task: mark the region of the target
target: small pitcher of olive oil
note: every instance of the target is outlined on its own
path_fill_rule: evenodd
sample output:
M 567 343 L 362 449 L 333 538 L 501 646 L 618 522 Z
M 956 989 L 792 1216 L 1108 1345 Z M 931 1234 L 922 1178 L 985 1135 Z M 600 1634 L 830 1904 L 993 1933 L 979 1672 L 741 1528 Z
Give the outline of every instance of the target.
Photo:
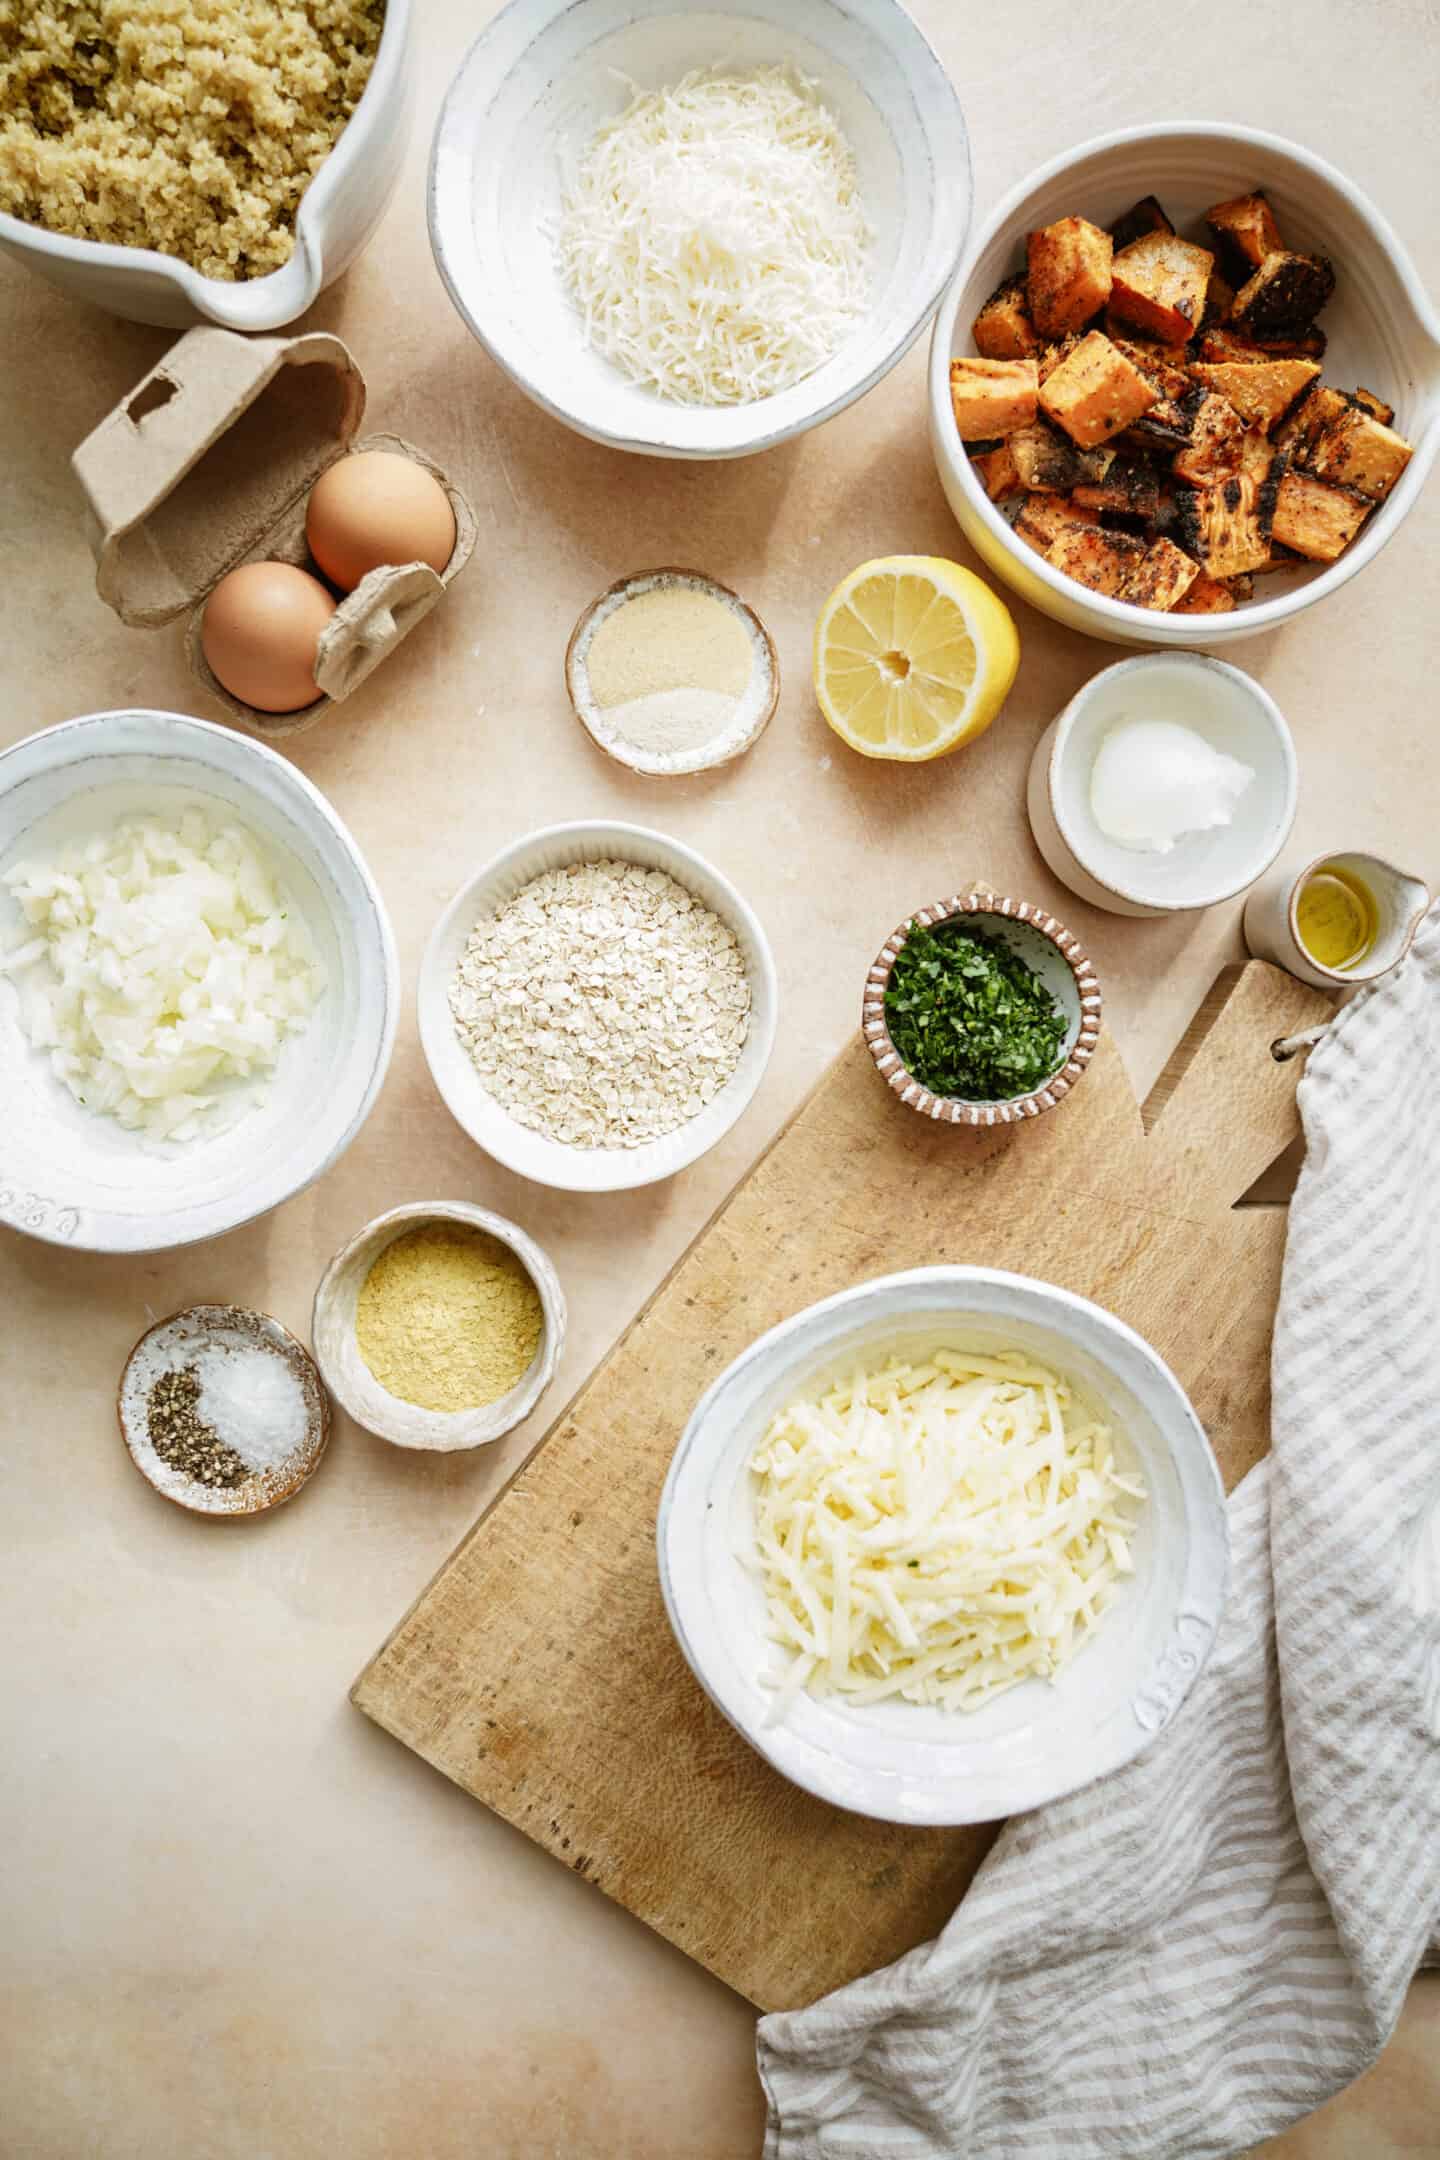
M 1371 982 L 1390 971 L 1405 955 L 1431 899 L 1426 884 L 1375 855 L 1350 851 L 1315 858 L 1297 871 L 1294 862 L 1281 865 L 1250 893 L 1244 916 L 1244 939 L 1253 956 L 1269 959 L 1303 981 L 1320 988 L 1339 989 Z

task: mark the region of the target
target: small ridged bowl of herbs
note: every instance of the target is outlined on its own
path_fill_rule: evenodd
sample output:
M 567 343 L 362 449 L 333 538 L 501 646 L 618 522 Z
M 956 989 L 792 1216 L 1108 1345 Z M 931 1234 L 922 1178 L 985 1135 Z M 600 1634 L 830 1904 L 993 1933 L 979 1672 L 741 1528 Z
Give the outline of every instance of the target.
M 1065 1098 L 1082 1075 L 1098 1041 L 1102 1003 L 1098 978 L 1078 940 L 1053 916 L 1030 904 L 974 889 L 919 909 L 888 939 L 867 975 L 862 1016 L 864 1037 L 881 1075 L 908 1106 L 933 1120 L 975 1126 L 1009 1124 L 1035 1117 Z

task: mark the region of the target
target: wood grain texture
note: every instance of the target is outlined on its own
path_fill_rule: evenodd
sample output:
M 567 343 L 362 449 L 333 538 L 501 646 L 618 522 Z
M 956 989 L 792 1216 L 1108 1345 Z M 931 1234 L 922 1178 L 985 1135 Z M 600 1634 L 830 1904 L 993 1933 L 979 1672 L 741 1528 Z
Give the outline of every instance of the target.
M 1108 1035 L 1071 1101 L 1027 1126 L 978 1131 L 929 1124 L 885 1089 L 858 1037 L 732 1195 L 495 1506 L 477 1524 L 356 1683 L 352 1699 L 371 1718 L 764 2009 L 797 2006 L 928 1939 L 950 1915 L 997 1830 L 915 1831 L 842 1813 L 790 1787 L 721 1719 L 690 1675 L 667 1628 L 652 1543 L 657 1500 L 676 1440 L 699 1392 L 757 1334 L 815 1300 L 875 1274 L 935 1262 L 983 1263 L 1044 1277 L 1094 1298 L 1144 1333 L 1188 1386 L 1231 1485 L 1266 1447 L 1269 1339 L 1283 1247 L 1284 1210 L 1232 1205 L 1295 1131 L 1294 1089 L 1304 1062 L 1274 1063 L 1269 1042 L 1328 1011 L 1327 1001 L 1259 962 L 1247 965 L 1195 1045 L 1187 1072 L 1170 1078 L 1150 1136 Z

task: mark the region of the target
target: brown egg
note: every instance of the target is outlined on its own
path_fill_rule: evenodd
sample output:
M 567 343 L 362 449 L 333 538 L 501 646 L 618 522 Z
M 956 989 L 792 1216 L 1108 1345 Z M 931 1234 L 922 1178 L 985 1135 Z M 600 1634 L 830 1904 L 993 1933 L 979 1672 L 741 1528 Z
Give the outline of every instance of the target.
M 333 596 L 310 573 L 285 563 L 262 561 L 238 566 L 216 585 L 206 605 L 201 628 L 201 647 L 213 674 L 231 695 L 263 712 L 293 712 L 313 703 L 321 696 L 314 674 L 319 636 L 337 609 Z
M 307 539 L 312 555 L 324 574 L 344 590 L 351 591 L 370 571 L 380 566 L 425 562 L 438 573 L 443 572 L 455 547 L 456 527 L 452 505 L 443 487 L 426 469 L 403 455 L 386 451 L 364 451 L 341 458 L 322 475 L 310 494 L 307 512 Z

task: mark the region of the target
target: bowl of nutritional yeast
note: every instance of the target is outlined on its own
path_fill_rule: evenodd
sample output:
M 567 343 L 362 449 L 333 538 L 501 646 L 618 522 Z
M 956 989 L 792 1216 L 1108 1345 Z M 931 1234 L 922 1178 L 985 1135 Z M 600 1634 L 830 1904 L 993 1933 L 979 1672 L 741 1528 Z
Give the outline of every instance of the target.
M 778 1004 L 775 965 L 765 930 L 737 889 L 707 860 L 661 832 L 633 825 L 600 821 L 557 825 L 535 832 L 492 857 L 457 893 L 435 927 L 422 962 L 417 1003 L 422 1046 L 439 1091 L 461 1127 L 492 1157 L 539 1183 L 576 1192 L 614 1191 L 656 1182 L 694 1162 L 726 1134 L 752 1100 L 773 1049 Z

